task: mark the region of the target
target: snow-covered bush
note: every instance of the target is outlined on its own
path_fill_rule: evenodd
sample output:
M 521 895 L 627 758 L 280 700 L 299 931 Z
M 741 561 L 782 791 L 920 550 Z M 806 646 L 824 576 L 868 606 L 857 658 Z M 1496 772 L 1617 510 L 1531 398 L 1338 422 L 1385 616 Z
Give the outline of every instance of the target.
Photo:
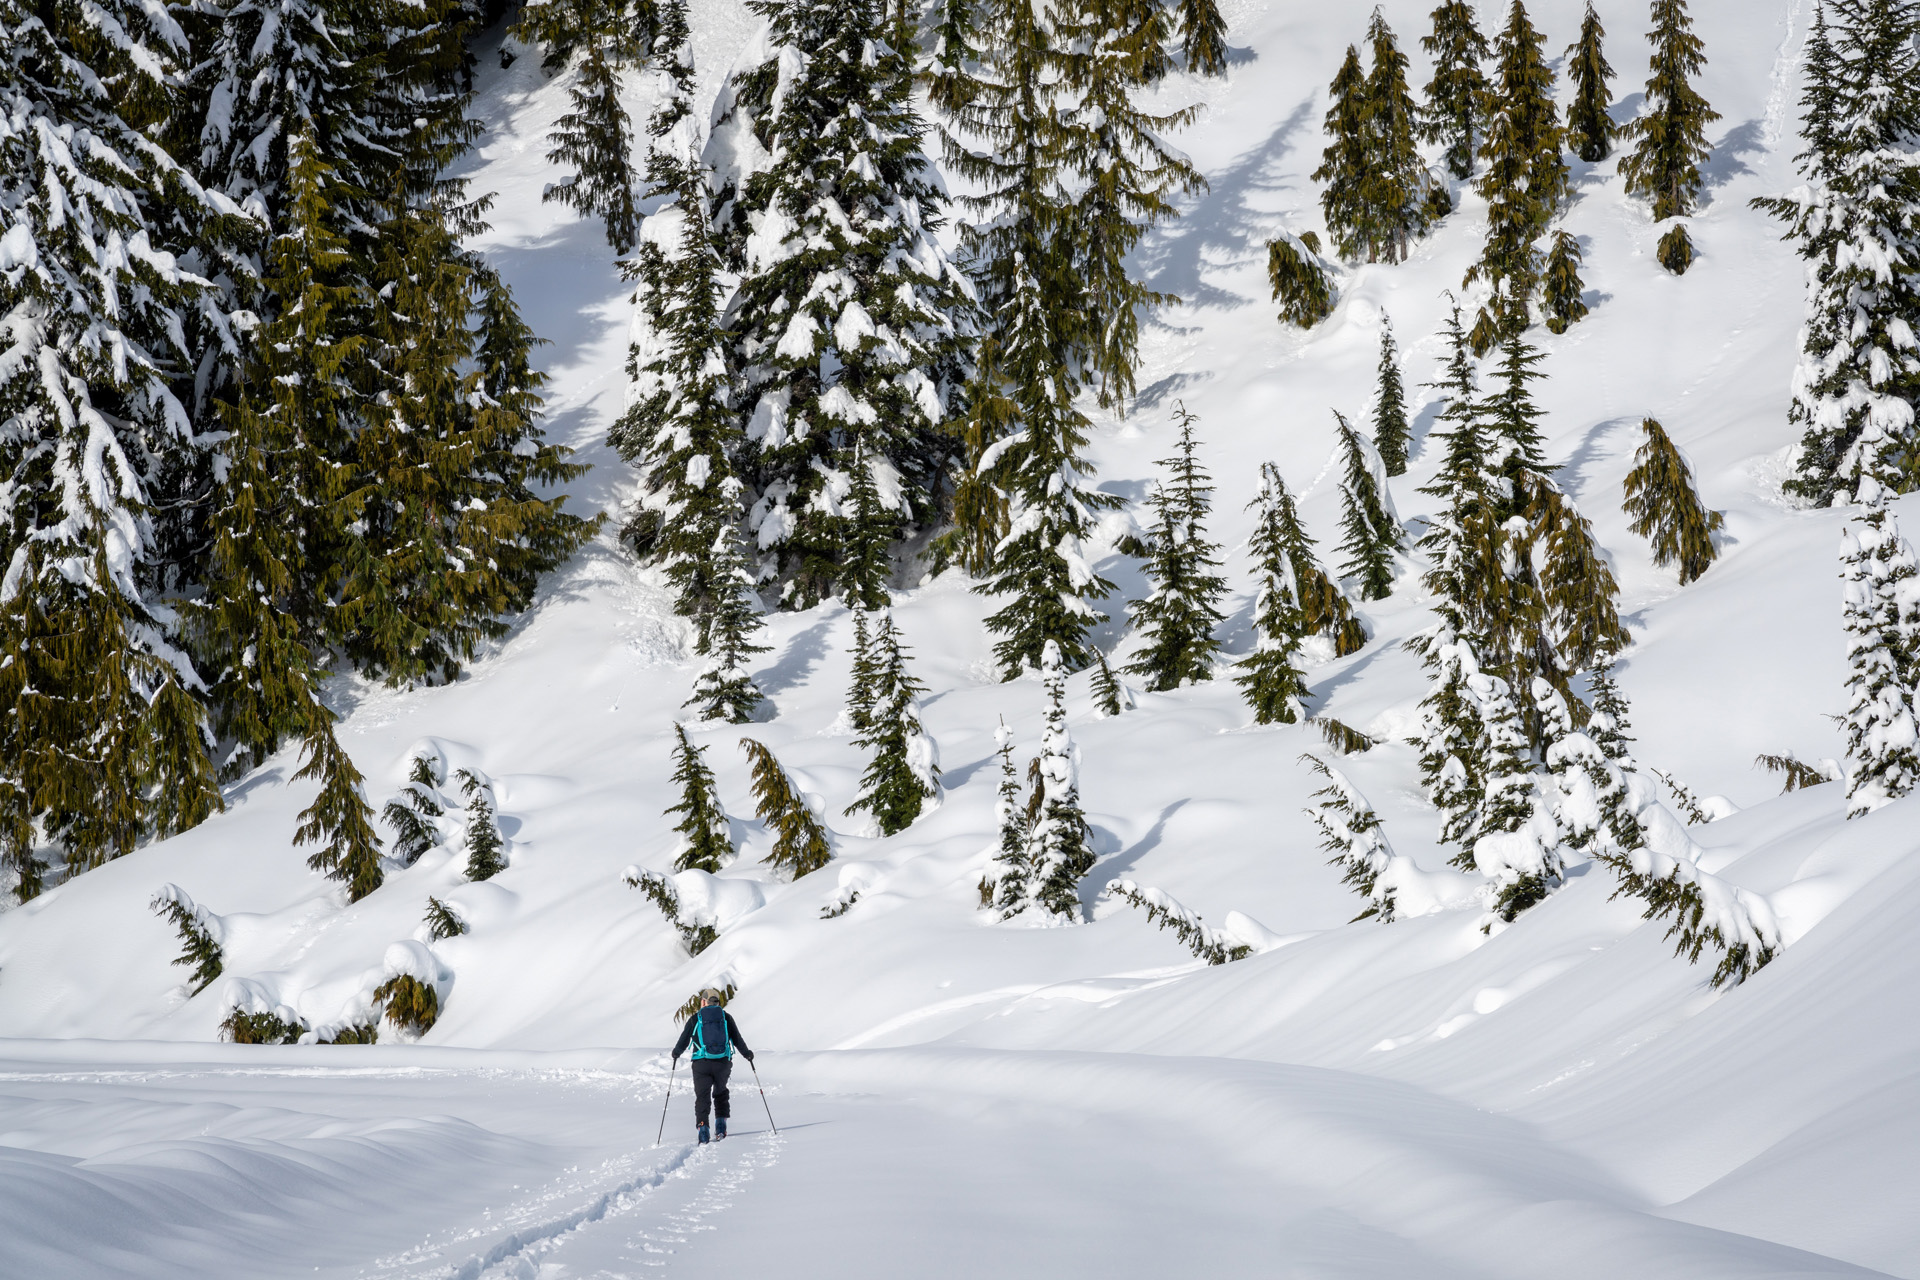
M 384 1006 L 384 1017 L 398 1028 L 416 1036 L 423 1035 L 436 1023 L 441 1007 L 439 987 L 451 979 L 451 974 L 426 945 L 412 941 L 391 943 L 384 957 L 385 980 L 372 992 L 375 1005 Z
M 1408 863 L 1394 855 L 1377 814 L 1343 773 L 1309 753 L 1301 757 L 1327 784 L 1314 793 L 1320 803 L 1308 813 L 1322 837 L 1322 846 L 1331 856 L 1331 863 L 1343 869 L 1343 880 L 1368 900 L 1369 906 L 1356 919 L 1376 918 L 1385 923 L 1396 918 L 1398 873 Z

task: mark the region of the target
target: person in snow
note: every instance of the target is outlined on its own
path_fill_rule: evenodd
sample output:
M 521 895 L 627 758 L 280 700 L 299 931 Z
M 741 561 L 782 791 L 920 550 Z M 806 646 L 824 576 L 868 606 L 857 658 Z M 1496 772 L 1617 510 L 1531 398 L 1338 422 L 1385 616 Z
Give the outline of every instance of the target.
M 710 1099 L 718 1138 L 726 1137 L 730 1108 L 729 1078 L 733 1053 L 736 1049 L 752 1064 L 755 1055 L 744 1041 L 734 1020 L 720 1005 L 721 993 L 710 988 L 701 992 L 702 1006 L 686 1023 L 672 1051 L 672 1063 L 677 1067 L 678 1058 L 692 1045 L 691 1071 L 694 1089 L 694 1102 L 699 1143 L 709 1142 L 709 1111 Z

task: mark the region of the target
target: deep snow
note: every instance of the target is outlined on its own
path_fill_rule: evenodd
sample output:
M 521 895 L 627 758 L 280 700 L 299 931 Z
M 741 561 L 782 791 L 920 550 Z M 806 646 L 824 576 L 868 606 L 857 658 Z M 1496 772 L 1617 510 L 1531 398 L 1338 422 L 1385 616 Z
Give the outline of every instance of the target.
M 993 728 L 1004 715 L 1026 755 L 1038 739 L 1039 682 L 995 683 L 980 621 L 991 605 L 953 575 L 901 591 L 897 608 L 946 773 L 940 809 L 888 841 L 839 816 L 865 763 L 838 720 L 848 620 L 838 605 L 772 618 L 760 674 L 773 714 L 750 728 L 829 806 L 836 862 L 791 886 L 767 873 L 736 728 L 698 729 L 743 842 L 735 916 L 695 961 L 620 871 L 670 865 L 668 730 L 696 670 L 661 589 L 605 538 L 551 578 L 535 608 L 453 687 L 408 692 L 338 680 L 343 739 L 383 804 L 422 744 L 492 777 L 511 867 L 476 886 L 441 849 L 351 908 L 289 842 L 305 793 L 287 756 L 231 790 L 229 813 L 0 915 L 0 1275 L 609 1275 L 730 1265 L 784 1276 L 1250 1272 L 1296 1276 L 1920 1276 L 1920 1037 L 1911 923 L 1920 913 L 1913 800 L 1848 824 L 1835 786 L 1778 798 L 1755 753 L 1838 756 L 1843 670 L 1836 568 L 1842 513 L 1797 510 L 1780 499 L 1800 270 L 1748 197 L 1791 185 L 1798 55 L 1812 0 L 1695 0 L 1718 124 L 1694 270 L 1676 280 L 1653 262 L 1654 227 L 1605 163 L 1572 163 L 1592 316 L 1545 346 L 1548 453 L 1609 551 L 1635 641 L 1621 667 L 1642 759 L 1742 809 L 1695 831 L 1711 871 L 1770 897 L 1789 945 L 1745 987 L 1716 994 L 1593 868 L 1491 940 L 1469 910 L 1361 924 L 1301 811 L 1316 783 L 1297 757 L 1323 746 L 1311 728 L 1256 728 L 1226 679 L 1097 720 L 1076 676 L 1070 718 L 1102 859 L 1085 886 L 1095 922 L 1070 929 L 993 925 L 973 893 L 993 832 Z M 1264 239 L 1315 226 L 1323 90 L 1365 7 L 1228 0 L 1235 65 L 1227 82 L 1170 82 L 1166 98 L 1208 104 L 1180 141 L 1212 185 L 1141 251 L 1150 282 L 1187 299 L 1146 328 L 1140 405 L 1124 422 L 1102 417 L 1093 448 L 1100 486 L 1137 500 L 1169 447 L 1174 399 L 1197 412 L 1236 591 L 1224 635 L 1244 653 L 1251 605 L 1243 539 L 1260 461 L 1277 461 L 1329 557 L 1338 534 L 1333 412 L 1365 412 L 1383 311 L 1392 315 L 1410 386 L 1433 376 L 1444 297 L 1473 255 L 1485 208 L 1473 193 L 1406 265 L 1351 270 L 1334 317 L 1306 335 L 1277 324 L 1266 293 Z M 540 203 L 547 129 L 565 98 L 528 55 L 503 72 L 484 56 L 475 186 L 501 193 L 484 242 L 550 347 L 550 429 L 596 467 L 572 489 L 585 510 L 615 507 L 633 484 L 601 439 L 621 404 L 627 299 L 597 226 Z M 458 905 L 474 931 L 432 948 L 452 975 L 440 1021 L 418 1046 L 250 1048 L 215 1044 L 234 980 L 322 1025 L 362 1013 L 391 943 L 416 937 L 429 893 Z M 786 1133 L 767 1135 L 757 1094 L 735 1092 L 743 1131 L 720 1149 L 693 1152 L 682 1093 L 654 1150 L 672 1011 L 699 986 L 727 979 Z M 1619 485 L 1648 414 L 1688 450 L 1709 504 L 1728 513 L 1724 556 L 1685 590 L 1626 529 Z M 1422 693 L 1419 665 L 1397 645 L 1431 620 L 1410 564 L 1393 599 L 1364 609 L 1374 643 L 1310 672 L 1315 711 L 1397 741 Z M 1214 970 L 1097 888 L 1118 875 L 1165 891 L 1215 925 L 1242 911 L 1285 944 Z M 1441 870 L 1410 750 L 1394 741 L 1340 763 L 1383 815 L 1396 849 Z M 146 906 L 170 882 L 223 921 L 227 976 L 188 999 L 173 934 Z M 707 93 L 753 29 L 739 0 L 701 0 L 695 50 Z M 1604 4 L 1621 117 L 1638 107 L 1644 6 Z M 1384 5 L 1422 83 L 1425 0 Z M 1531 4 L 1554 54 L 1576 34 L 1581 0 Z M 1100 567 L 1122 585 L 1102 642 L 1115 643 L 1138 569 L 1116 556 Z M 1422 514 L 1428 457 L 1393 490 L 1403 519 Z

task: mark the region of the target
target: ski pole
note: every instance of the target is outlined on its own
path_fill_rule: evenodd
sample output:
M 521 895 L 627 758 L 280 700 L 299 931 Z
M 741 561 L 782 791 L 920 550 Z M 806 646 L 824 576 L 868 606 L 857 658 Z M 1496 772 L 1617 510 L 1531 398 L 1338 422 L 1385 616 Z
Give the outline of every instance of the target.
M 674 1059 L 670 1069 L 666 1093 L 663 1097 L 663 1107 L 659 1130 L 656 1139 L 656 1146 L 660 1145 L 664 1132 L 664 1124 L 667 1113 L 668 1103 L 671 1093 L 671 1084 L 674 1072 L 677 1068 L 677 1059 Z
M 757 1088 L 763 1101 L 763 1105 L 766 1109 L 770 1125 L 774 1134 L 778 1135 L 778 1128 L 771 1115 L 770 1106 L 767 1101 L 764 1089 L 760 1082 L 757 1072 L 757 1066 L 750 1058 L 749 1063 L 755 1077 Z

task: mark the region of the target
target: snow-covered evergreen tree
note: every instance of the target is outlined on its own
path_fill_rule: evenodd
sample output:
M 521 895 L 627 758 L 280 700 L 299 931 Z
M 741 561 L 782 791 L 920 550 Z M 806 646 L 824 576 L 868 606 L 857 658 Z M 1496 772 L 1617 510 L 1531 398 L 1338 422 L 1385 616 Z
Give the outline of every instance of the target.
M 1888 492 L 1872 476 L 1861 479 L 1859 498 L 1864 511 L 1842 536 L 1842 573 L 1850 703 L 1846 716 L 1848 817 L 1866 814 L 1910 793 L 1920 781 L 1920 715 L 1916 714 L 1916 671 L 1920 664 L 1920 569 L 1887 504 Z
M 223 944 L 225 933 L 222 921 L 175 885 L 165 884 L 150 903 L 150 909 L 176 927 L 184 951 L 171 963 L 192 968 L 191 993 L 197 994 L 211 984 L 224 970 Z
M 1508 21 L 1495 43 L 1497 70 L 1490 93 L 1494 107 L 1479 154 L 1487 164 L 1476 185 L 1488 204 L 1488 225 L 1481 256 L 1466 274 L 1466 284 L 1483 281 L 1492 292 L 1473 329 L 1475 353 L 1483 353 L 1505 334 L 1527 326 L 1527 308 L 1538 285 L 1541 265 L 1536 243 L 1567 193 L 1568 169 L 1562 157 L 1562 132 L 1554 96 L 1554 73 L 1542 55 L 1543 38 L 1534 27 L 1521 0 L 1512 0 Z
M 1407 416 L 1404 384 L 1390 319 L 1383 317 L 1380 352 L 1377 368 L 1377 380 L 1372 416 L 1372 439 L 1389 476 L 1403 475 L 1406 471 L 1411 433 Z
M 996 752 L 1001 765 L 995 807 L 998 840 L 989 870 L 981 885 L 982 905 L 997 908 L 1006 919 L 1024 909 L 1028 899 L 1028 863 L 1027 858 L 1028 824 L 1020 793 L 1019 777 L 1013 761 L 1013 731 L 1002 720 L 995 732 Z
M 1318 234 L 1310 231 L 1296 235 L 1285 233 L 1268 242 L 1268 274 L 1273 299 L 1281 303 L 1280 320 L 1303 329 L 1310 329 L 1331 314 L 1334 301 L 1331 266 L 1321 256 Z
M 1520 707 L 1509 684 L 1497 677 L 1483 674 L 1467 677 L 1468 694 L 1475 700 L 1482 735 L 1476 749 L 1482 769 L 1477 813 L 1471 832 L 1471 845 L 1453 858 L 1457 865 L 1477 869 L 1488 878 L 1487 899 L 1491 914 L 1506 922 L 1544 898 L 1561 881 L 1565 865 L 1557 828 L 1548 805 L 1542 805 L 1532 767 L 1528 733 L 1522 722 Z M 1543 694 L 1536 691 L 1531 700 L 1539 710 Z M 1538 684 L 1557 701 L 1550 685 Z
M 640 176 L 632 169 L 633 129 L 621 100 L 625 75 L 650 57 L 668 15 L 678 18 L 684 31 L 685 0 L 538 0 L 522 7 L 513 29 L 519 39 L 544 46 L 544 66 L 551 74 L 571 69 L 570 111 L 556 120 L 550 134 L 549 162 L 571 166 L 577 171 L 546 189 L 542 200 L 566 204 L 586 216 L 601 217 L 609 244 L 617 254 L 626 254 L 635 246 L 639 226 Z
M 440 834 L 434 822 L 445 814 L 438 788 L 446 781 L 435 773 L 435 759 L 425 753 L 413 757 L 409 771 L 409 784 L 382 810 L 382 818 L 394 832 L 393 857 L 403 866 L 410 866 L 426 852 L 440 843 Z
M 826 865 L 833 855 L 829 833 L 799 786 L 766 745 L 746 737 L 739 743 L 750 759 L 757 815 L 776 839 L 766 861 L 774 866 L 786 868 L 795 880 Z
M 926 127 L 915 111 L 910 56 L 886 44 L 887 15 L 877 0 L 755 0 L 753 7 L 771 22 L 767 61 L 738 73 L 723 93 L 708 154 L 716 162 L 716 193 L 730 265 L 742 276 L 732 318 L 748 416 L 748 476 L 758 495 L 749 515 L 761 551 L 775 558 L 786 605 L 808 607 L 836 589 L 847 474 L 857 447 L 900 478 L 886 497 L 906 531 L 935 514 L 953 443 L 942 429 L 952 390 L 965 374 L 960 348 L 972 325 L 970 286 L 939 245 L 943 197 L 921 145 Z
M 1030 824 L 1025 854 L 1029 904 L 1060 919 L 1077 920 L 1080 916 L 1079 884 L 1095 862 L 1090 833 L 1079 799 L 1077 750 L 1067 728 L 1064 702 L 1067 671 L 1059 646 L 1050 640 L 1043 652 L 1040 669 L 1048 697 L 1038 765 L 1042 799 L 1037 816 Z
M 129 852 L 142 840 L 184 829 L 222 807 L 205 739 L 207 720 L 173 606 L 166 602 L 161 548 L 171 513 L 193 506 L 189 490 L 210 441 L 191 430 L 193 356 L 183 333 L 201 317 L 225 322 L 220 294 L 154 237 L 166 209 L 178 200 L 191 218 L 228 218 L 237 208 L 199 188 L 143 131 L 149 113 L 173 92 L 188 54 L 182 32 L 166 7 L 102 0 L 95 5 L 0 5 L 0 214 L 7 222 L 0 262 L 0 520 L 0 800 L 9 859 L 22 874 L 16 892 L 31 893 L 38 876 L 32 833 L 35 823 L 75 872 Z
M 1331 855 L 1330 863 L 1342 869 L 1342 880 L 1368 901 L 1368 907 L 1356 919 L 1374 918 L 1384 923 L 1393 921 L 1397 909 L 1396 887 L 1389 872 L 1395 858 L 1377 813 L 1343 773 L 1310 753 L 1300 757 L 1326 784 L 1314 793 L 1318 804 L 1307 812 L 1322 836 L 1322 847 Z
M 1345 457 L 1342 485 L 1343 575 L 1359 583 L 1362 600 L 1382 600 L 1392 593 L 1394 559 L 1403 545 L 1401 526 L 1393 510 L 1385 466 L 1372 442 L 1364 438 L 1336 411 Z
M 1920 402 L 1920 354 L 1913 334 L 1920 325 L 1920 271 L 1909 228 L 1920 201 L 1920 57 L 1913 42 L 1920 31 L 1920 6 L 1909 0 L 1862 0 L 1837 10 L 1831 29 L 1819 20 L 1810 36 L 1800 169 L 1807 183 L 1787 196 L 1755 201 L 1785 221 L 1807 264 L 1806 312 L 1789 416 L 1806 427 L 1787 489 L 1821 506 L 1852 493 L 1862 473 L 1875 473 L 1884 453 L 1902 469 L 1896 487 L 1910 488 L 1915 471 L 1915 405 Z
M 1177 217 L 1174 198 L 1204 191 L 1207 184 L 1190 160 L 1164 139 L 1196 117 L 1195 106 L 1153 112 L 1142 102 L 1170 70 L 1171 14 L 1157 0 L 1083 0 L 1054 9 L 1055 47 L 1066 94 L 1059 120 L 1077 191 L 1064 227 L 1068 254 L 1081 281 L 1088 329 L 1082 361 L 1104 407 L 1123 408 L 1135 389 L 1139 315 L 1144 308 L 1179 302 L 1175 296 L 1152 291 L 1128 269 L 1128 258 L 1150 228 Z
M 890 610 L 881 610 L 875 617 L 870 642 L 873 666 L 872 703 L 867 729 L 854 741 L 872 752 L 860 795 L 845 812 L 870 811 L 883 837 L 905 829 L 920 816 L 928 802 L 939 797 L 939 769 L 935 745 L 919 719 L 918 698 L 926 689 L 907 669 L 906 658 Z
M 506 868 L 503 839 L 498 828 L 490 784 L 471 771 L 463 769 L 458 771 L 466 801 L 464 845 L 467 856 L 465 872 L 469 880 L 482 881 L 492 878 Z
M 1097 713 L 1103 717 L 1118 716 L 1135 705 L 1131 691 L 1113 672 L 1103 653 L 1096 649 L 1094 653 L 1094 662 L 1091 691 Z
M 1293 497 L 1273 463 L 1262 464 L 1262 488 L 1248 507 L 1260 510 L 1249 546 L 1264 576 L 1278 577 L 1282 563 L 1289 574 L 1300 614 L 1301 636 L 1320 634 L 1332 641 L 1337 657 L 1355 652 L 1367 642 L 1366 631 L 1341 588 L 1321 566 L 1314 553 L 1315 542 L 1301 524 Z
M 719 799 L 714 775 L 704 759 L 704 749 L 691 744 L 684 726 L 675 722 L 674 768 L 673 781 L 680 786 L 681 801 L 664 812 L 681 816 L 674 828 L 681 836 L 681 848 L 675 859 L 675 871 L 697 869 L 711 872 L 719 872 L 734 856 L 730 823 Z
M 1205 527 L 1213 491 L 1211 478 L 1197 459 L 1193 427 L 1198 418 L 1181 404 L 1174 411 L 1180 434 L 1175 454 L 1159 462 L 1167 474 L 1149 499 L 1155 518 L 1145 543 L 1145 572 L 1154 589 L 1147 598 L 1129 602 L 1130 619 L 1146 640 L 1137 658 L 1124 670 L 1145 677 L 1156 692 L 1210 680 L 1219 645 L 1212 631 L 1225 617 L 1219 607 L 1227 586 L 1219 573 L 1219 547 L 1208 540 Z
M 1579 37 L 1565 52 L 1569 79 L 1574 87 L 1574 97 L 1568 109 L 1567 132 L 1572 149 L 1584 161 L 1595 163 L 1606 158 L 1611 151 L 1616 129 L 1608 110 L 1611 102 L 1610 79 L 1614 73 L 1604 56 L 1603 43 L 1605 33 L 1599 17 L 1589 0 L 1582 22 Z
M 1623 510 L 1635 519 L 1629 528 L 1652 541 L 1655 565 L 1677 564 L 1682 586 L 1699 578 L 1719 555 L 1712 536 L 1724 523 L 1720 512 L 1708 510 L 1701 501 L 1689 464 L 1658 421 L 1648 417 L 1641 425 L 1646 439 L 1635 454 L 1635 465 L 1625 478 Z
M 1705 126 L 1720 118 L 1691 85 L 1706 65 L 1703 42 L 1694 34 L 1686 0 L 1651 0 L 1651 75 L 1646 85 L 1642 114 L 1622 129 L 1623 136 L 1636 141 L 1632 151 L 1620 159 L 1619 170 L 1629 194 L 1648 198 L 1656 221 L 1692 214 L 1702 182 L 1699 165 L 1711 151 L 1705 139 Z
M 765 623 L 737 526 L 729 522 L 719 527 L 706 561 L 714 601 L 708 632 L 707 658 L 685 705 L 698 708 L 701 720 L 719 720 L 737 724 L 747 723 L 764 697 L 745 666 L 753 655 L 767 652 L 769 647 L 753 641 Z
M 1253 652 L 1236 665 L 1241 673 L 1236 678 L 1258 724 L 1297 723 L 1309 693 L 1299 663 L 1299 648 L 1309 632 L 1287 539 L 1289 522 L 1297 530 L 1297 520 L 1290 521 L 1282 509 L 1291 512 L 1291 501 L 1273 463 L 1262 467 L 1262 491 L 1252 504 L 1261 511 L 1250 544 L 1260 576 L 1253 621 L 1255 644 Z
M 1546 327 L 1555 334 L 1561 334 L 1588 314 L 1589 310 L 1583 298 L 1584 284 L 1579 274 L 1583 254 L 1577 239 L 1562 229 L 1555 234 L 1545 268 L 1541 303 Z
M 1313 181 L 1323 184 L 1320 201 L 1324 220 L 1339 255 L 1351 261 L 1365 255 L 1370 262 L 1377 256 L 1372 215 L 1367 199 L 1370 174 L 1373 164 L 1366 76 L 1358 47 L 1351 44 L 1328 89 L 1331 104 L 1322 123 L 1329 140 L 1322 153 L 1321 165 L 1310 175 Z
M 1420 43 L 1433 62 L 1433 76 L 1425 88 L 1422 135 L 1426 141 L 1444 144 L 1443 161 L 1455 179 L 1469 178 L 1492 105 L 1490 88 L 1480 65 L 1490 53 L 1490 46 L 1477 26 L 1473 10 L 1467 0 L 1445 0 L 1432 11 L 1433 32 Z
M 1469 680 L 1480 674 L 1474 647 L 1444 624 L 1439 630 L 1421 638 L 1419 648 L 1430 674 L 1429 692 L 1422 702 L 1420 728 L 1412 743 L 1420 753 L 1420 768 L 1430 801 L 1441 816 L 1437 836 L 1439 842 L 1467 849 L 1476 824 L 1484 794 L 1485 764 L 1481 752 L 1484 737 L 1477 700 L 1470 691 Z

